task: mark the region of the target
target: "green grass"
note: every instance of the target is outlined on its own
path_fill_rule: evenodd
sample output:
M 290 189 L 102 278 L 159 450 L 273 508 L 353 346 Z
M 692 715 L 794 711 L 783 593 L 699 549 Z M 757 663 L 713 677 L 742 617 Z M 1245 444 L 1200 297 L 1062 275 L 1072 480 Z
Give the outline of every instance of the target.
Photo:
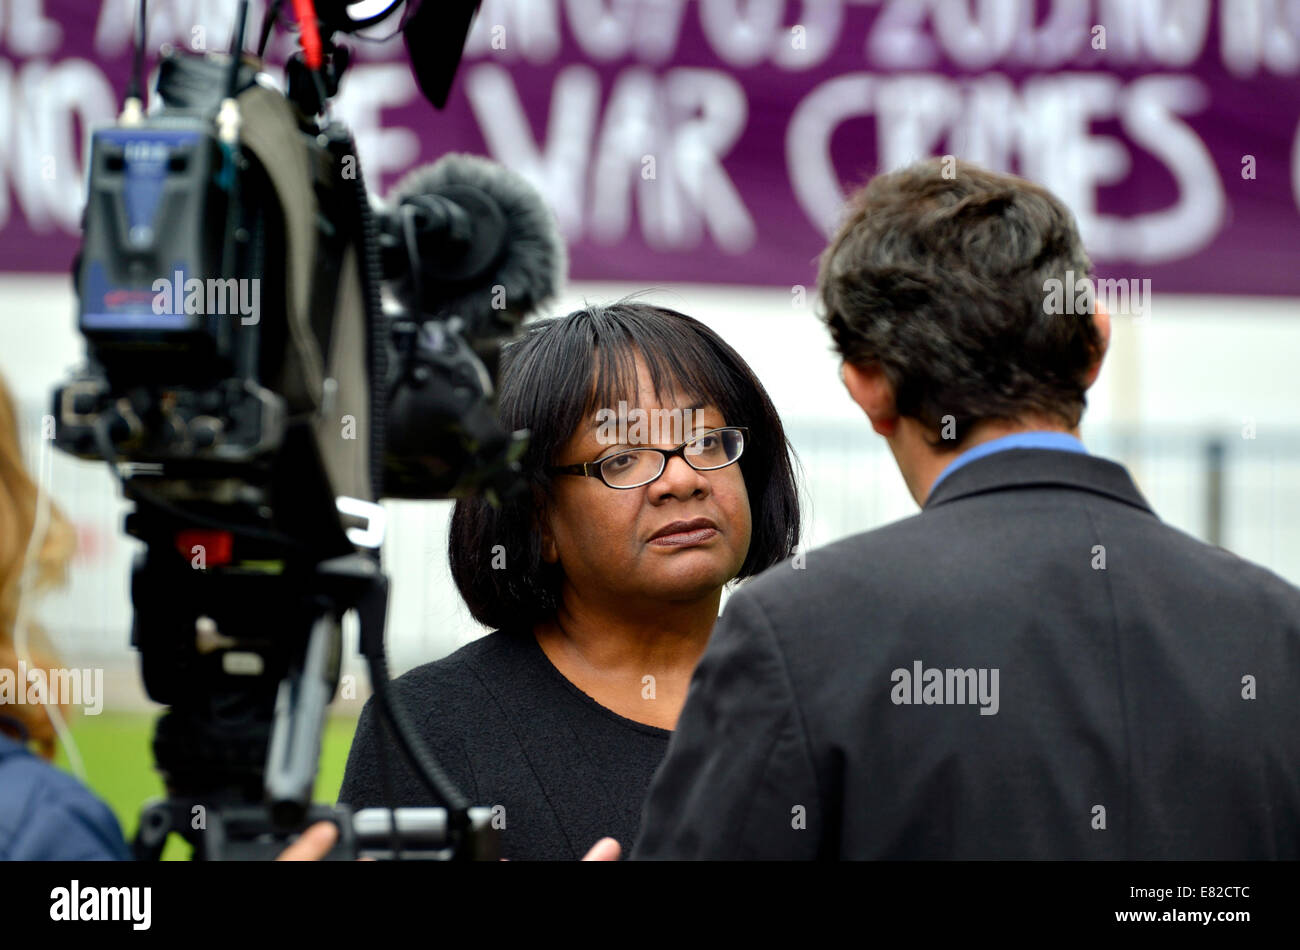
M 165 794 L 152 758 L 151 743 L 156 714 L 111 712 L 106 711 L 97 716 L 80 715 L 72 722 L 72 732 L 84 763 L 86 784 L 101 798 L 106 801 L 116 816 L 129 842 L 138 827 L 140 808 L 146 800 Z M 356 723 L 355 718 L 330 716 L 327 720 L 322 743 L 322 753 L 313 797 L 314 801 L 332 803 L 336 801 Z M 178 835 L 171 835 L 164 849 L 163 860 L 187 860 L 192 849 Z M 71 773 L 65 750 L 60 748 L 54 764 Z

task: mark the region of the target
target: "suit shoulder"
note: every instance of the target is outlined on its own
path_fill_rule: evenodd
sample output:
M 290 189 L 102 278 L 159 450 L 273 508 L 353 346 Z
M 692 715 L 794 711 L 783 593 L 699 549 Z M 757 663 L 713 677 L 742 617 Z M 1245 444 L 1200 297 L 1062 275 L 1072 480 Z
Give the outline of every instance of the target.
M 878 570 L 886 568 L 897 561 L 901 554 L 912 551 L 919 542 L 925 543 L 926 536 L 919 513 L 875 528 L 846 537 L 786 559 L 743 583 L 736 591 L 761 600 L 805 599 L 827 588 L 848 582 L 858 587 L 871 583 L 871 574 L 862 570 L 868 563 Z
M 1169 535 L 1174 545 L 1182 549 L 1188 558 L 1219 582 L 1219 586 L 1234 589 L 1253 598 L 1260 596 L 1294 615 L 1300 614 L 1300 588 L 1268 568 L 1231 551 L 1204 541 L 1161 521 L 1161 526 Z

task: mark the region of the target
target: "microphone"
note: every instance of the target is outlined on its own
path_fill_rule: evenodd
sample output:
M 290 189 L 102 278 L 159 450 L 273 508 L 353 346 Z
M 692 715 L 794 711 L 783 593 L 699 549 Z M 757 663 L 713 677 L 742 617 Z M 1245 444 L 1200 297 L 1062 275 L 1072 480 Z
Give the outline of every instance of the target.
M 425 4 L 418 0 L 405 0 L 398 22 L 417 84 L 427 100 L 440 110 L 445 107 L 473 20 L 482 0 L 434 0 Z M 340 32 L 353 33 L 389 20 L 404 0 L 393 0 L 376 12 L 356 16 L 357 8 L 366 9 L 354 0 L 315 0 L 316 16 L 324 33 Z
M 496 418 L 495 387 L 503 342 L 514 334 L 525 316 L 557 294 L 567 269 L 567 250 L 555 219 L 537 191 L 521 175 L 485 158 L 450 153 L 435 163 L 412 170 L 392 188 L 387 207 L 376 212 L 385 282 L 409 315 L 392 327 L 400 368 L 391 386 L 385 440 L 384 494 L 391 498 L 461 497 L 480 489 L 493 505 L 521 496 L 528 488 L 519 473 L 528 433 L 504 430 Z
M 537 191 L 520 174 L 481 156 L 453 153 L 408 173 L 390 190 L 389 207 L 378 210 L 381 255 L 385 278 L 394 294 L 415 313 L 431 319 L 460 318 L 468 336 L 478 338 L 513 332 L 525 315 L 557 294 L 567 270 L 567 250 L 554 216 Z

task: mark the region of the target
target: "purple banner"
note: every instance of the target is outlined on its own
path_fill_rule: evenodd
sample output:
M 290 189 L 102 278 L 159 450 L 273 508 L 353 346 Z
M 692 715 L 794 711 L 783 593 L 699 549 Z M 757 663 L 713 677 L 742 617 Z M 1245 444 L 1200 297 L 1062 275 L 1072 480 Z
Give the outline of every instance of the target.
M 1071 205 L 1102 275 L 1151 279 L 1153 291 L 1300 295 L 1300 6 L 1296 0 L 876 0 L 483 0 L 449 104 L 440 114 L 421 99 L 398 39 L 361 45 L 334 111 L 356 131 L 360 160 L 372 187 L 388 188 L 404 171 L 453 150 L 486 154 L 522 172 L 542 190 L 571 242 L 572 278 L 808 285 L 848 189 L 876 173 L 927 155 L 954 155 L 1043 182 Z M 128 74 L 135 0 L 0 0 L 0 270 L 62 271 L 70 268 L 81 211 L 86 131 L 113 118 Z M 150 0 L 149 46 L 226 50 L 236 3 L 205 0 Z M 268 62 L 282 64 L 295 39 L 282 29 L 272 43 Z M 267 4 L 253 2 L 255 27 Z

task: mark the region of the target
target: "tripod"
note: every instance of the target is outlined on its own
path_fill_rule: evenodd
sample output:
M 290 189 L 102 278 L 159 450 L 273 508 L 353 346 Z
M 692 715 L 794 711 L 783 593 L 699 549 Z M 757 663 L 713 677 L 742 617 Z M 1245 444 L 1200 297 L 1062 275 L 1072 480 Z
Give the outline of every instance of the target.
M 133 644 L 141 652 L 144 683 L 150 697 L 169 707 L 157 724 L 153 750 L 169 795 L 144 807 L 134 847 L 137 860 L 158 860 L 169 834 L 181 834 L 199 860 L 256 860 L 273 858 L 306 826 L 322 819 L 335 822 L 340 836 L 328 858 L 496 859 L 499 847 L 489 808 L 470 808 L 420 742 L 389 694 L 382 640 L 389 584 L 373 555 L 354 552 L 304 564 L 299 549 L 274 551 L 275 539 L 247 538 L 258 557 L 194 567 L 211 546 L 218 561 L 229 555 L 234 542 L 217 531 L 177 530 L 173 515 L 145 503 L 127 518 L 127 532 L 145 541 L 147 548 L 132 570 Z M 362 650 L 369 662 L 378 708 L 410 761 L 446 808 L 367 809 L 354 815 L 349 808 L 311 803 L 327 707 L 337 689 L 342 648 L 341 618 L 348 609 L 358 611 Z

